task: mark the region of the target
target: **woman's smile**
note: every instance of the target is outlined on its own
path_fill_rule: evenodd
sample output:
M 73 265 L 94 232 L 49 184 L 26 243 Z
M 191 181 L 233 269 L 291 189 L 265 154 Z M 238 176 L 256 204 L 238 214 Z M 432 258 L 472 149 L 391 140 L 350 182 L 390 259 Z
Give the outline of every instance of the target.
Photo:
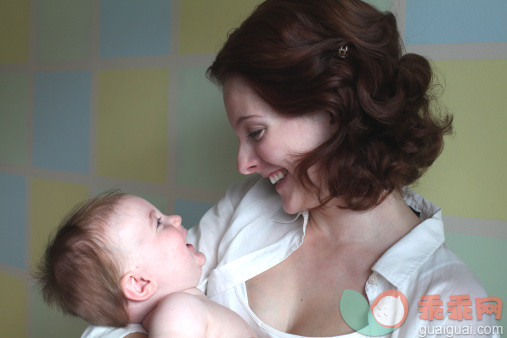
M 280 169 L 270 174 L 268 177 L 270 180 L 272 184 L 276 184 L 286 176 L 287 172 L 288 171 L 284 169 Z
M 299 182 L 294 173 L 297 166 L 299 157 L 313 150 L 332 136 L 332 126 L 327 115 L 323 111 L 290 118 L 282 117 L 276 110 L 260 97 L 247 80 L 238 76 L 232 76 L 225 81 L 223 93 L 225 106 L 230 123 L 238 137 L 239 143 L 237 162 L 239 172 L 246 175 L 256 173 L 270 180 L 281 197 L 284 210 L 292 214 L 315 207 L 319 204 L 318 196 L 314 193 L 310 194 Z

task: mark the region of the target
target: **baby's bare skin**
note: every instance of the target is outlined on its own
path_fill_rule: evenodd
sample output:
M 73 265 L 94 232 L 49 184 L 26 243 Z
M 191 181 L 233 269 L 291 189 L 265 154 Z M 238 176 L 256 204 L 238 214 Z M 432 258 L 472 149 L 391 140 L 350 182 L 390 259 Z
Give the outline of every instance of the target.
M 191 288 L 181 292 L 172 293 L 161 300 L 155 309 L 147 316 L 143 322 L 143 326 L 149 329 L 149 337 L 181 337 L 232 338 L 257 337 L 245 321 L 237 314 L 231 310 L 219 304 L 212 301 L 208 298 L 199 290 L 195 288 Z

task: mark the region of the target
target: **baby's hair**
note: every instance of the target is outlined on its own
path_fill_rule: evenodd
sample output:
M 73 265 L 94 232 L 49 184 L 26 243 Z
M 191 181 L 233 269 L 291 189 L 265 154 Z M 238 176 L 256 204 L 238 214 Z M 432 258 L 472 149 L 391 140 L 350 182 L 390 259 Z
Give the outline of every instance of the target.
M 44 300 L 49 304 L 55 305 L 65 312 L 82 318 L 92 324 L 119 327 L 126 326 L 129 322 L 127 307 L 127 300 L 121 288 L 122 268 L 121 262 L 122 257 L 118 258 L 118 252 L 114 252 L 106 230 L 115 219 L 116 209 L 120 201 L 129 195 L 116 190 L 104 193 L 77 205 L 63 220 L 48 244 L 44 256 L 32 274 L 40 286 Z

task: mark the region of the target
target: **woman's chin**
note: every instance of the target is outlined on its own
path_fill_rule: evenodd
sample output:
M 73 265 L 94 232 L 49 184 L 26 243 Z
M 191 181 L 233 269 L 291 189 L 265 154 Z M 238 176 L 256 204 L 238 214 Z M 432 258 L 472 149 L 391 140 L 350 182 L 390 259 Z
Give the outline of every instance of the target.
M 316 196 L 309 196 L 308 197 L 309 193 L 299 190 L 295 190 L 289 195 L 281 194 L 282 203 L 282 207 L 285 212 L 289 214 L 296 214 L 302 211 L 307 211 L 319 207 L 320 203 Z M 305 199 L 305 194 L 307 194 Z
M 284 211 L 288 214 L 296 214 L 304 209 L 297 204 L 292 201 L 286 201 L 282 196 L 282 207 Z

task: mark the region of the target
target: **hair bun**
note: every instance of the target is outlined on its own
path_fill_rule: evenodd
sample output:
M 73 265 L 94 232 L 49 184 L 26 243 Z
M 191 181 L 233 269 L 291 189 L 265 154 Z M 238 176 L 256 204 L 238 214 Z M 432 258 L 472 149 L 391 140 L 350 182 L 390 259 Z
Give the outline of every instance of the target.
M 397 79 L 398 87 L 399 89 L 404 91 L 407 106 L 417 106 L 421 104 L 430 86 L 432 78 L 432 70 L 429 61 L 420 55 L 410 53 L 403 55 L 400 59 Z

